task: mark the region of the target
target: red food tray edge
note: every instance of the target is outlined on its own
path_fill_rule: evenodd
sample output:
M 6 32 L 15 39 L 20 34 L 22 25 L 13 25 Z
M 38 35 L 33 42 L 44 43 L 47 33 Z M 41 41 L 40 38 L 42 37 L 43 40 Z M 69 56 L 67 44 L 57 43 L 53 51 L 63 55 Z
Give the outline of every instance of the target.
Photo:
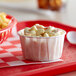
M 48 66 L 50 67 L 46 67 L 38 69 L 33 70 L 20 73 L 16 74 L 16 76 L 49 76 L 56 75 L 69 72 L 74 71 L 76 70 L 76 62 L 72 62 L 74 63 L 71 63 L 63 65 L 59 66 L 61 65 L 53 67 Z M 69 67 L 70 67 L 70 68 L 69 69 Z

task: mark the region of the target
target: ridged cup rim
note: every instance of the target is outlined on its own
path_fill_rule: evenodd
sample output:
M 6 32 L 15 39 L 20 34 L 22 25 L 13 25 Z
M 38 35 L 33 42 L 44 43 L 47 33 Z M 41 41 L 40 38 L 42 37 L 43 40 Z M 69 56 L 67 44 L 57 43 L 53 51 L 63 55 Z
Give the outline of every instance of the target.
M 45 37 L 39 37 L 35 36 L 37 37 L 31 36 L 27 36 L 20 34 L 21 31 L 25 29 L 23 29 L 19 31 L 18 30 L 18 35 L 21 36 L 28 38 L 39 38 L 37 39 L 41 38 L 39 39 L 45 38 L 43 39 L 48 38 L 58 38 L 62 36 L 65 36 L 66 32 L 66 31 L 62 29 L 64 32 L 63 34 L 57 36 Z

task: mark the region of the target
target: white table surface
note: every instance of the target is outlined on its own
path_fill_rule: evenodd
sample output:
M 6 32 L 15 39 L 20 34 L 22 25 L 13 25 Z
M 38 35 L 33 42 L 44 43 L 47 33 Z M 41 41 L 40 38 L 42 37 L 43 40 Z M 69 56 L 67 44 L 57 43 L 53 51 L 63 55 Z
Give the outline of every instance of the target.
M 3 8 L 0 4 L 0 11 L 6 12 L 7 13 L 16 17 L 18 21 L 21 21 L 26 20 L 24 21 L 29 20 L 39 20 L 37 19 L 46 20 L 51 20 L 56 21 L 67 24 L 73 26 L 75 26 L 76 28 L 76 0 L 69 0 L 67 1 L 67 5 L 66 8 L 61 11 L 57 12 L 52 11 L 48 10 L 44 10 L 46 11 L 37 9 L 36 10 L 37 6 L 36 7 L 37 2 L 35 5 L 36 0 L 33 0 L 33 3 L 32 0 L 26 0 L 25 4 L 26 5 L 26 4 L 30 6 L 29 7 L 27 6 L 21 6 L 20 5 L 19 9 L 14 8 L 16 7 L 10 8 L 10 6 L 6 7 L 7 5 L 4 7 Z M 20 9 L 20 7 L 22 8 L 24 9 Z M 28 7 L 27 10 L 26 7 Z M 11 5 L 13 6 L 12 3 Z M 29 10 L 30 9 L 32 10 Z
M 21 5 L 18 9 L 14 7 L 12 8 L 8 7 L 10 6 L 6 7 L 4 5 L 4 8 L 1 4 L 0 9 L 1 12 L 5 12 L 11 15 L 15 16 L 18 21 L 22 21 L 35 20 L 51 20 L 60 22 L 65 24 L 69 24 L 68 25 L 76 27 L 76 0 L 68 0 L 67 6 L 61 11 L 55 12 L 56 11 L 44 10 L 35 9 L 37 8 L 35 3 L 35 5 L 34 6 L 34 1 L 32 4 L 32 0 L 29 0 L 29 1 L 31 4 L 29 8 L 27 10 L 26 7 L 21 9 L 20 10 Z M 60 76 L 76 76 L 76 72 L 69 72 L 71 73 L 61 74 L 63 75 L 57 75 Z M 27 4 L 29 2 L 24 3 L 26 4 L 28 5 L 30 4 Z

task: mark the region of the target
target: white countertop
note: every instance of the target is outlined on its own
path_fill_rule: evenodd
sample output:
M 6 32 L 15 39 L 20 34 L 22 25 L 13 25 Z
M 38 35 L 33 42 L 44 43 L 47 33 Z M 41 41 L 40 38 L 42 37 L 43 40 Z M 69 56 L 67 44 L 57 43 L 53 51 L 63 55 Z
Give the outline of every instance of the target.
M 21 5 L 18 9 L 18 5 L 16 9 L 16 7 L 13 7 L 8 5 L 7 7 L 7 5 L 4 7 L 0 5 L 0 11 L 6 12 L 7 13 L 16 17 L 18 21 L 22 21 L 26 20 L 24 21 L 29 20 L 51 20 L 60 22 L 66 24 L 73 26 L 75 26 L 76 28 L 76 20 L 75 22 L 76 18 L 76 14 L 75 16 L 76 12 L 76 9 L 75 11 L 76 5 L 76 0 L 68 0 L 67 5 L 63 10 L 58 12 L 47 10 L 39 10 L 36 6 L 37 2 L 35 5 L 36 0 L 33 0 L 33 3 L 32 0 L 27 0 L 29 1 L 26 0 L 25 5 L 27 6 L 24 6 L 24 9 Z M 12 5 L 11 3 L 10 5 Z M 26 8 L 27 7 L 29 8 Z

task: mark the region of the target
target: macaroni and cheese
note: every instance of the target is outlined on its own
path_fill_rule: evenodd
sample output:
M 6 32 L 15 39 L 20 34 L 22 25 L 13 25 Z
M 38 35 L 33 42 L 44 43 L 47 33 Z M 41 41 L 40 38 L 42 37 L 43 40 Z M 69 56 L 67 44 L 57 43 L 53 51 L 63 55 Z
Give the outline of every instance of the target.
M 31 36 L 44 37 L 48 37 L 55 36 L 63 34 L 64 31 L 58 28 L 52 27 L 53 26 L 45 27 L 43 25 L 35 24 L 35 25 L 31 27 L 32 28 L 26 27 L 24 30 L 24 35 L 27 36 Z

